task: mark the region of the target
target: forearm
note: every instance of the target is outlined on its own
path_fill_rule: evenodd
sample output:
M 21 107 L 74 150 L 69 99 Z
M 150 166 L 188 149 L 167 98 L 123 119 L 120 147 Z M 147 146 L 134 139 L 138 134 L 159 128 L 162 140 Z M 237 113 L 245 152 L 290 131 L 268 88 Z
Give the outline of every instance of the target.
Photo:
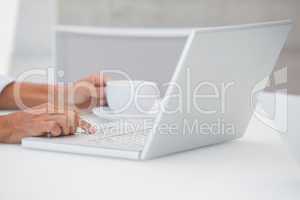
M 23 83 L 12 83 L 6 87 L 0 95 L 0 109 L 19 109 L 25 106 L 26 107 L 32 107 L 49 102 L 54 103 L 58 103 L 59 100 L 58 97 L 59 90 L 57 86 L 50 86 L 46 84 Z M 61 92 L 65 93 L 63 88 Z
M 0 116 L 0 143 L 2 143 L 8 141 L 9 141 L 10 136 L 11 134 L 11 130 L 8 117 L 6 116 Z
M 88 77 L 79 81 L 66 85 L 49 85 L 45 84 L 23 83 L 12 83 L 4 88 L 0 94 L 0 109 L 24 109 L 32 107 L 46 103 L 54 104 L 59 106 L 62 105 L 75 106 L 75 109 L 83 110 L 91 108 L 98 105 L 105 105 L 106 101 L 104 90 L 105 88 L 105 83 L 106 79 L 100 74 L 96 74 Z

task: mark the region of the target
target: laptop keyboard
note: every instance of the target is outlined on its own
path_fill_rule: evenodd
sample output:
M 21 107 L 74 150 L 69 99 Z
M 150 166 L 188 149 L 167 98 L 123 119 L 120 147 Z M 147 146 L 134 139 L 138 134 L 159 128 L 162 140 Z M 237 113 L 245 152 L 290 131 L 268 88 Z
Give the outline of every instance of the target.
M 148 134 L 152 127 L 153 126 L 149 123 L 146 124 L 145 121 L 119 121 L 104 123 L 97 123 L 87 120 L 91 124 L 98 130 L 95 134 L 88 134 L 82 130 L 79 130 L 77 134 L 78 135 L 85 138 L 84 144 L 104 147 L 115 148 L 119 149 L 142 150 L 144 146 L 146 138 Z

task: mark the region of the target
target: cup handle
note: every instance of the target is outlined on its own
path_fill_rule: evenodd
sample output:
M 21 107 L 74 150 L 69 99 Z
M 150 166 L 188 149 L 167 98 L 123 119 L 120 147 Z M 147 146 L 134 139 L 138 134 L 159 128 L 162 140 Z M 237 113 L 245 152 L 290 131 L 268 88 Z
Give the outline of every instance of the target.
M 259 94 L 263 97 L 259 99 L 257 97 L 257 101 L 256 108 L 254 114 L 257 118 L 258 119 L 265 124 L 273 129 L 282 133 L 286 132 L 287 128 L 287 106 L 288 100 L 287 102 L 288 97 L 286 93 L 284 92 L 268 93 L 270 92 L 262 92 Z M 268 112 L 264 105 L 270 104 L 271 98 L 274 98 L 275 100 L 272 106 L 273 111 L 272 115 L 269 110 Z

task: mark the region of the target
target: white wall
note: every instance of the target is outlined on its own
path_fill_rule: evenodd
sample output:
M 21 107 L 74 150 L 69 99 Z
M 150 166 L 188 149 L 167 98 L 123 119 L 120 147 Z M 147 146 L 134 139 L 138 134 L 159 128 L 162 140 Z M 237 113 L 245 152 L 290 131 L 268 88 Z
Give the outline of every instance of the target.
M 0 42 L 0 73 L 2 74 L 6 74 L 8 70 L 8 66 L 10 62 L 11 55 L 13 50 L 14 32 L 16 16 L 18 11 L 18 0 L 11 0 L 0 6 L 0 25 L 1 23 L 0 30 L 0 37 L 1 35 Z
M 290 18 L 294 20 L 295 25 L 293 30 L 290 35 L 287 47 L 284 51 L 276 68 L 281 68 L 287 64 L 289 68 L 288 72 L 290 88 L 293 92 L 300 94 L 300 90 L 298 78 L 300 74 L 300 41 L 299 37 L 300 33 L 300 0 L 58 0 L 58 22 L 63 24 L 103 26 L 110 26 L 171 27 L 210 26 L 219 25 L 245 23 Z M 50 28 L 53 22 L 54 6 L 55 0 L 21 0 L 19 19 L 17 28 L 16 43 L 13 64 L 10 73 L 16 75 L 20 72 L 30 68 L 51 65 L 50 58 L 51 41 Z
M 10 75 L 15 76 L 27 69 L 41 67 L 46 67 L 51 65 L 52 48 L 53 44 L 52 37 L 52 29 L 55 22 L 55 0 L 19 0 L 18 8 L 18 12 L 16 18 L 16 26 L 14 38 L 14 44 L 13 51 L 9 73 Z M 5 6 L 4 2 L 2 6 Z
M 289 47 L 295 49 L 300 49 L 300 39 L 297 38 L 300 34 L 300 0 L 64 0 L 59 2 L 60 12 L 60 22 L 64 24 L 97 25 L 95 26 L 150 26 L 161 27 L 169 26 L 173 27 L 198 26 L 208 26 L 229 24 L 248 23 L 262 21 L 284 19 L 289 18 L 293 19 L 296 25 L 291 35 L 289 42 Z
M 290 93 L 295 93 L 300 94 L 299 80 L 300 72 L 300 41 L 299 37 L 300 33 L 300 0 L 64 0 L 59 2 L 60 13 L 59 18 L 60 23 L 65 24 L 101 26 L 158 27 L 175 27 L 210 26 L 257 22 L 262 21 L 286 19 L 288 18 L 294 20 L 294 27 L 289 37 L 288 43 L 281 56 L 275 70 L 288 66 L 288 88 Z

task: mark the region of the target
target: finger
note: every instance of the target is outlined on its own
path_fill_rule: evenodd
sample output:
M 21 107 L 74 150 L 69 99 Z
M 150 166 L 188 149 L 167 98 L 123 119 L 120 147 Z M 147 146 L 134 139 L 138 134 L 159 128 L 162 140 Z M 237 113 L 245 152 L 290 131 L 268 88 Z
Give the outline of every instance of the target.
M 75 114 L 74 126 L 71 126 L 70 129 L 71 130 L 70 134 L 76 134 L 74 133 L 78 130 L 77 129 L 79 126 L 80 117 L 78 113 L 76 111 Z
M 112 79 L 111 77 L 107 75 L 103 75 L 104 82 L 104 86 L 106 86 L 106 83 Z
M 81 119 L 79 123 L 79 127 L 81 128 L 88 133 L 92 134 L 96 133 L 96 131 L 95 127 L 92 127 L 92 125 L 86 121 Z
M 105 99 L 99 99 L 101 100 L 97 100 L 97 106 L 107 106 L 107 100 Z
M 76 132 L 77 128 L 71 127 L 70 128 L 70 135 L 74 135 Z
M 57 122 L 53 121 L 49 123 L 50 128 L 49 132 L 51 136 L 58 137 L 62 135 L 63 135 L 63 130 L 62 128 Z
M 76 131 L 79 125 L 80 117 L 78 113 L 74 110 L 68 110 L 66 113 L 67 116 L 66 116 L 68 120 L 69 130 L 69 134 L 74 134 Z
M 105 99 L 106 97 L 106 92 L 104 87 L 96 87 L 95 90 L 96 88 L 96 92 L 95 93 L 91 93 L 91 96 L 94 98 L 101 99 Z
M 57 122 L 60 127 L 62 130 L 62 135 L 69 135 L 71 132 L 71 127 L 75 127 L 74 126 L 70 121 L 71 120 L 67 118 L 71 118 L 66 114 L 51 114 L 53 115 L 49 115 L 48 120 Z
M 79 125 L 79 120 L 80 118 L 78 113 L 73 110 L 69 110 L 62 114 L 53 114 L 48 117 L 48 120 L 53 120 L 57 122 L 62 130 L 62 134 L 65 135 L 72 135 L 76 132 L 77 128 Z
M 62 135 L 62 131 L 63 131 L 58 123 L 54 121 L 44 121 L 46 122 L 41 122 L 39 123 L 40 127 L 40 129 L 35 133 L 36 135 L 34 136 L 42 136 L 49 133 L 52 136 L 57 137 L 61 135 Z
M 108 76 L 104 76 L 103 73 L 95 73 L 97 74 L 93 74 L 84 79 L 84 80 L 89 82 L 96 86 L 105 86 L 107 81 L 110 79 Z

